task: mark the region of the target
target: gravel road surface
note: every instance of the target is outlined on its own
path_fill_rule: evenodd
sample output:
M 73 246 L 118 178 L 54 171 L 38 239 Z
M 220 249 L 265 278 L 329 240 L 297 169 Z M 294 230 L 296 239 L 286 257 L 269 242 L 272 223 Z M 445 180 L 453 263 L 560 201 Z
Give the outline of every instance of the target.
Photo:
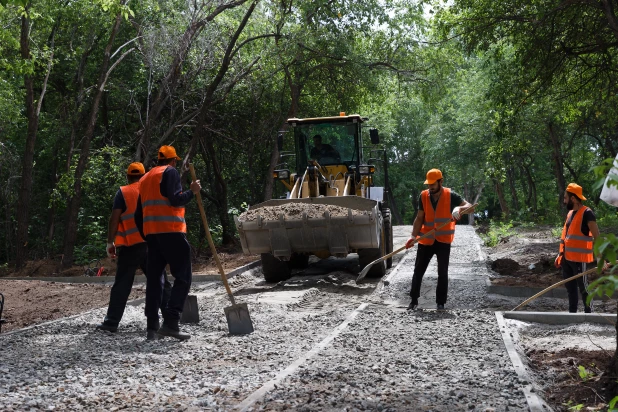
M 215 282 L 192 285 L 192 293 L 198 296 L 201 323 L 182 326 L 193 338 L 181 343 L 169 338 L 146 342 L 143 306 L 128 307 L 118 333 L 96 332 L 93 327 L 102 319 L 102 309 L 70 319 L 0 336 L 0 409 L 5 411 L 31 409 L 142 410 L 376 410 L 489 411 L 528 410 L 521 385 L 506 353 L 493 311 L 515 306 L 520 300 L 495 297 L 483 292 L 487 270 L 482 243 L 471 227 L 458 225 L 451 255 L 449 298 L 445 312 L 435 311 L 436 264 L 433 260 L 424 278 L 419 311 L 406 312 L 414 261 L 414 249 L 398 257 L 383 281 L 371 279 L 357 286 L 354 281 L 359 268 L 356 254 L 344 259 L 310 260 L 310 267 L 279 284 L 265 284 L 259 268 L 248 271 L 231 280 L 238 302 L 248 302 L 256 332 L 247 336 L 229 336 L 223 308 L 229 305 L 221 285 Z M 395 227 L 395 248 L 405 243 L 411 226 Z M 565 304 L 561 300 L 548 299 L 540 307 Z

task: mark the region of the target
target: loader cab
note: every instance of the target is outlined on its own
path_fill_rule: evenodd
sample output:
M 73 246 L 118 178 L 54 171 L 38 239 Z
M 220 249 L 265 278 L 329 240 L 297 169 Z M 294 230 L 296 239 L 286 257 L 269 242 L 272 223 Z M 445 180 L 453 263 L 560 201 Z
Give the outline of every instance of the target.
M 361 125 L 364 120 L 360 115 L 302 119 L 289 119 L 288 122 L 292 128 L 295 142 L 296 159 L 295 172 L 300 175 L 304 173 L 311 160 L 317 161 L 319 165 L 330 169 L 334 166 L 343 166 L 340 171 L 346 171 L 357 168 L 362 157 L 361 136 Z

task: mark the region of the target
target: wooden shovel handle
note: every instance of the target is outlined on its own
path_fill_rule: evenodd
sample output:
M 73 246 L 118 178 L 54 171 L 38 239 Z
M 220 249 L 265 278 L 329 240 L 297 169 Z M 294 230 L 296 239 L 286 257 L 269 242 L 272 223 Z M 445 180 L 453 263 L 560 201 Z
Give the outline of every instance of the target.
M 594 272 L 598 269 L 595 267 L 566 279 L 558 282 L 548 287 L 540 292 L 529 298 L 511 310 L 515 311 L 548 292 L 553 289 L 568 282 Z
M 204 208 L 202 202 L 201 194 L 199 191 L 195 196 L 197 201 L 206 235 L 212 254 L 215 260 L 217 266 L 219 270 L 221 278 L 231 301 L 233 306 L 236 304 L 233 295 L 223 268 L 218 256 L 215 246 L 210 233 L 208 224 Z M 189 167 L 191 175 L 193 181 L 197 180 L 195 171 L 194 166 L 190 162 Z

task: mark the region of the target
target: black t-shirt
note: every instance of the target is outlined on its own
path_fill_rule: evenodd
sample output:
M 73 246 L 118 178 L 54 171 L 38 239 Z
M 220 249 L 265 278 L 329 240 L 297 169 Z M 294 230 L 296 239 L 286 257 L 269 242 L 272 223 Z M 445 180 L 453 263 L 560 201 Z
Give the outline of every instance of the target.
M 121 190 L 119 189 L 116 194 L 114 200 L 113 205 L 113 209 L 121 209 L 123 214 L 127 209 L 126 204 L 126 203 L 123 195 Z
M 465 200 L 456 192 L 451 189 L 450 198 L 450 211 L 452 212 L 454 208 L 461 205 Z M 418 199 L 418 206 L 417 210 L 424 211 L 422 199 L 422 191 Z M 430 193 L 429 198 L 433 207 L 435 212 L 439 199 L 435 201 L 434 200 Z
M 588 222 L 596 222 L 596 217 L 593 211 L 589 208 L 583 213 L 581 229 L 582 234 L 586 236 L 591 236 L 589 227 Z M 566 230 L 568 234 L 569 227 L 574 217 L 577 212 L 571 214 L 571 218 L 567 220 L 566 225 Z

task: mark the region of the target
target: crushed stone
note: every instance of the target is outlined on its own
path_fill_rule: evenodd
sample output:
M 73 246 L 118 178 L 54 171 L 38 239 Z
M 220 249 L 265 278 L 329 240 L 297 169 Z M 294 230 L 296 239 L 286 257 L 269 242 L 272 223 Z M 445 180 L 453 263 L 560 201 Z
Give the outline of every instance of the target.
M 351 210 L 353 216 L 368 215 L 372 212 L 353 209 L 332 205 L 302 203 L 287 203 L 282 205 L 272 206 L 265 206 L 258 208 L 249 210 L 238 216 L 239 221 L 252 221 L 256 220 L 259 214 L 265 220 L 277 220 L 282 213 L 286 219 L 302 219 L 305 212 L 309 218 L 319 218 L 324 217 L 327 211 L 333 217 L 343 217 L 348 216 L 348 210 Z

